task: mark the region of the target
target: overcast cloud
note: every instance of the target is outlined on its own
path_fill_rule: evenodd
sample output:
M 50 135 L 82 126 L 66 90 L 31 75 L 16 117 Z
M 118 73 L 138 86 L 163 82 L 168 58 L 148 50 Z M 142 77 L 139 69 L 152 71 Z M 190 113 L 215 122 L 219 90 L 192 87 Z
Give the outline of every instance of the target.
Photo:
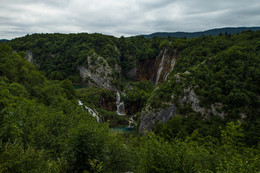
M 76 33 L 80 32 L 95 33 L 100 33 L 118 36 L 126 36 L 143 34 L 147 34 L 155 32 L 168 32 L 185 31 L 189 32 L 206 30 L 210 29 L 223 27 L 256 26 L 260 25 L 260 0 L 166 0 L 0 0 L 0 39 L 6 38 L 9 39 L 34 33 Z

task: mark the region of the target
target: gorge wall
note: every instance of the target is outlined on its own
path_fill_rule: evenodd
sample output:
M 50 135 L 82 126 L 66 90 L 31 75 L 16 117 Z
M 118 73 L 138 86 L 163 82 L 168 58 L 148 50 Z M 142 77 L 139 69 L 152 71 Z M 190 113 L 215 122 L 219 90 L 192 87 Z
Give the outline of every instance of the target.
M 166 123 L 170 118 L 175 116 L 176 114 L 176 107 L 174 104 L 166 109 L 161 109 L 160 111 L 154 112 L 155 111 L 147 112 L 142 112 L 141 118 L 140 120 L 139 133 L 144 134 L 144 133 L 152 131 L 153 128 L 157 122 L 162 122 Z
M 135 74 L 134 78 L 139 81 L 145 80 L 149 80 L 153 82 L 156 85 L 160 82 L 167 79 L 168 76 L 174 67 L 175 64 L 179 56 L 179 53 L 177 49 L 172 50 L 174 51 L 169 51 L 169 50 L 165 48 L 166 49 L 161 50 L 159 55 L 155 58 L 157 59 L 150 59 L 140 60 L 138 66 L 137 64 L 137 68 L 133 69 L 134 70 L 136 71 L 136 76 Z
M 175 116 L 177 114 L 184 116 L 178 112 L 178 108 L 185 107 L 183 106 L 189 105 L 192 111 L 193 111 L 200 114 L 202 119 L 207 119 L 211 117 L 209 116 L 216 115 L 224 119 L 225 117 L 225 113 L 222 108 L 223 106 L 222 104 L 217 102 L 213 104 L 212 103 L 209 107 L 205 107 L 200 104 L 201 100 L 200 101 L 201 98 L 196 94 L 194 90 L 197 86 L 186 85 L 187 81 L 186 82 L 187 79 L 183 76 L 192 75 L 188 72 L 184 72 L 183 74 L 179 74 L 179 73 L 175 75 L 174 76 L 172 80 L 176 80 L 176 85 L 184 86 L 182 90 L 182 94 L 177 95 L 176 93 L 172 93 L 169 98 L 171 98 L 169 102 L 161 102 L 161 108 L 153 108 L 149 102 L 150 101 L 148 101 L 144 110 L 142 111 L 141 116 L 139 129 L 139 133 L 144 134 L 144 133 L 152 131 L 154 127 L 157 122 L 167 122 L 170 118 Z M 155 100 L 159 100 L 153 97 L 149 99 Z M 172 81 L 168 80 L 165 84 L 165 86 L 166 84 Z M 158 87 L 153 91 L 155 92 L 159 89 Z M 154 92 L 153 95 L 157 95 Z
M 113 79 L 112 74 L 112 70 L 113 70 L 108 64 L 106 60 L 102 57 L 97 55 L 93 55 L 88 57 L 87 60 L 84 65 L 78 66 L 77 68 L 80 74 L 85 83 L 96 86 L 105 88 L 106 89 L 111 90 L 115 90 L 115 88 L 112 84 L 111 82 Z

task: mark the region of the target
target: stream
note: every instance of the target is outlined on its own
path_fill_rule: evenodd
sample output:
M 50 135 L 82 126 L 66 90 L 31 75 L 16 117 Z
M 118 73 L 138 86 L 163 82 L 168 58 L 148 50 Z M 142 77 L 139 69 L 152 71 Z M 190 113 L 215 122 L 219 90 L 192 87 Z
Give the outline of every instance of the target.
M 133 116 L 128 116 L 127 114 L 126 116 L 124 103 L 125 102 L 121 101 L 120 93 L 118 92 L 117 91 L 116 96 L 117 114 L 121 116 L 125 116 L 126 119 L 128 119 L 128 125 L 119 125 L 110 129 L 113 131 L 114 131 L 122 133 L 129 133 L 133 132 L 134 128 L 134 127 L 136 124 L 134 120 L 133 121 Z M 98 114 L 95 110 L 90 108 L 83 104 L 81 100 L 78 100 L 78 103 L 79 105 L 84 107 L 88 112 L 89 113 L 95 118 L 96 118 L 97 122 L 100 123 L 100 118 Z

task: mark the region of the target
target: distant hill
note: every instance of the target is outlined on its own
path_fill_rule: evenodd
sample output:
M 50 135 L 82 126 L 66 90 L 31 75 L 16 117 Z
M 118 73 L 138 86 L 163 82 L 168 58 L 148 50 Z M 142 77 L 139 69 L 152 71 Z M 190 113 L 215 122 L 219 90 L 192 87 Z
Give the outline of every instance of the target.
M 0 39 L 0 43 L 8 42 L 10 40 L 4 39 Z
M 206 36 L 210 35 L 215 36 L 217 36 L 222 33 L 223 34 L 227 33 L 228 34 L 234 34 L 239 33 L 243 31 L 247 31 L 249 30 L 256 31 L 260 30 L 260 27 L 229 27 L 225 28 L 221 28 L 213 29 L 205 31 L 197 32 L 159 32 L 153 33 L 149 35 L 140 35 L 143 36 L 146 38 L 152 38 L 157 36 L 160 37 L 166 38 L 170 36 L 170 37 L 174 37 L 183 38 L 183 37 L 192 38 L 199 37 L 203 35 Z

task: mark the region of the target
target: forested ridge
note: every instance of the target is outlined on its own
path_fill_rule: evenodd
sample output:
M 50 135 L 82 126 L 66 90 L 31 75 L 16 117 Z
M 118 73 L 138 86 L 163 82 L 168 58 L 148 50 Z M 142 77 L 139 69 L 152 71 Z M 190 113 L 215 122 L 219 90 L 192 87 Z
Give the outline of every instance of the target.
M 238 120 L 242 120 L 248 136 L 246 142 L 253 144 L 257 144 L 259 140 L 259 101 L 260 61 L 259 32 L 248 32 L 240 35 L 222 35 L 218 37 L 201 37 L 197 39 L 192 39 L 182 40 L 182 44 L 184 45 L 181 57 L 170 75 L 169 80 L 165 81 L 158 86 L 156 90 L 152 93 L 147 105 L 151 109 L 165 107 L 171 103 L 176 103 L 178 108 L 178 114 L 185 116 L 184 121 L 189 121 L 193 118 L 196 119 L 195 124 L 190 124 L 188 128 L 196 126 L 190 130 L 190 134 L 196 127 L 202 133 L 211 133 L 210 135 L 216 135 L 216 125 L 208 124 L 213 127 L 212 131 L 206 130 L 200 124 L 202 114 L 207 119 L 214 119 L 213 122 L 217 123 Z M 199 98 L 199 103 L 197 109 L 203 108 L 197 111 L 190 108 L 195 106 L 193 101 L 182 103 L 179 100 L 190 94 L 192 89 Z M 210 109 L 216 105 L 216 117 L 213 112 L 209 113 L 202 109 Z M 157 102 L 158 99 L 162 102 Z
M 225 28 L 220 28 L 212 29 L 204 31 L 196 32 L 158 32 L 147 35 L 142 35 L 147 38 L 152 38 L 157 36 L 158 37 L 165 37 L 163 38 L 172 37 L 177 37 L 182 38 L 184 37 L 189 38 L 194 38 L 199 37 L 204 35 L 205 36 L 210 36 L 208 35 L 217 36 L 220 34 L 234 34 L 241 33 L 241 32 L 250 30 L 252 31 L 256 31 L 260 30 L 260 27 L 227 27 Z
M 210 36 L 189 39 L 183 38 L 161 38 L 157 37 L 149 39 L 143 37 L 119 38 L 97 34 L 34 34 L 12 40 L 6 44 L 0 44 L 0 154 L 0 172 L 157 172 L 260 172 L 260 166 L 260 117 L 259 112 L 260 102 L 259 98 L 260 64 L 260 32 L 247 31 L 240 34 L 222 34 L 216 37 Z M 132 78 L 129 74 L 133 70 L 145 72 L 147 67 L 144 62 L 158 62 L 161 51 L 165 54 L 178 53 L 177 60 L 167 77 L 155 85 L 151 78 L 139 77 Z M 89 79 L 84 81 L 78 72 L 78 66 L 84 66 L 87 70 L 91 65 L 105 67 L 109 66 L 112 70 L 111 76 L 115 90 L 109 90 L 93 84 L 89 85 Z M 127 114 L 133 115 L 137 125 L 133 133 L 117 133 L 109 128 L 121 123 L 123 118 L 116 113 L 116 96 L 115 91 L 123 93 L 122 98 L 125 103 Z M 177 114 L 166 122 L 157 122 L 150 132 L 143 135 L 138 133 L 141 117 L 150 116 L 150 112 L 162 111 L 174 105 Z M 98 111 L 103 121 L 99 124 L 77 100 L 79 99 L 86 105 Z M 87 87 L 75 90 L 72 84 L 80 84 Z M 31 63 L 26 60 L 31 52 L 33 56 Z M 100 60 L 99 55 L 104 63 L 98 64 Z

